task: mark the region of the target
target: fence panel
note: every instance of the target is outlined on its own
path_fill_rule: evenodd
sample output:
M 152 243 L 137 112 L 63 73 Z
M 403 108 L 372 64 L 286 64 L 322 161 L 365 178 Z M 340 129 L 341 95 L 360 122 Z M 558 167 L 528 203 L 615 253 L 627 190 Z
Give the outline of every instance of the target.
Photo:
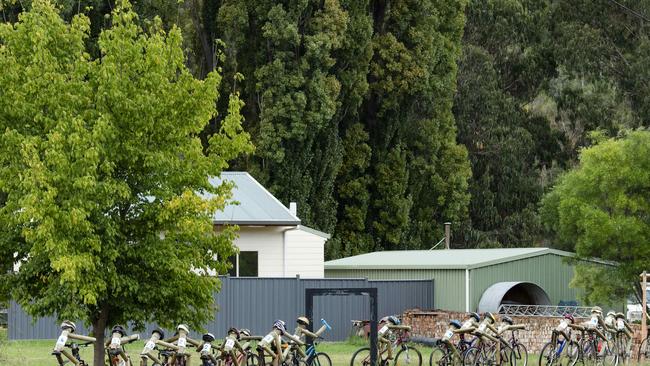
M 432 308 L 434 303 L 433 294 L 433 280 L 398 281 L 369 281 L 365 279 L 311 279 L 289 278 L 242 278 L 222 277 L 222 289 L 214 298 L 218 308 L 214 319 L 204 326 L 218 337 L 223 337 L 229 327 L 248 328 L 255 334 L 264 334 L 269 331 L 274 320 L 281 319 L 286 321 L 289 329 L 294 330 L 296 317 L 305 313 L 305 288 L 345 288 L 376 287 L 378 291 L 378 305 L 379 315 L 400 314 L 406 309 L 417 308 Z M 334 329 L 325 335 L 327 340 L 344 340 L 350 335 L 352 319 L 369 319 L 368 298 L 361 296 L 329 296 L 314 298 L 314 306 L 315 328 L 319 327 L 321 317 L 326 319 Z M 15 303 L 11 303 L 8 317 L 9 339 L 53 339 L 59 335 L 58 322 L 55 317 L 38 318 L 35 322 Z M 146 338 L 155 325 L 149 324 L 141 335 Z M 79 323 L 78 332 L 85 335 L 89 330 Z

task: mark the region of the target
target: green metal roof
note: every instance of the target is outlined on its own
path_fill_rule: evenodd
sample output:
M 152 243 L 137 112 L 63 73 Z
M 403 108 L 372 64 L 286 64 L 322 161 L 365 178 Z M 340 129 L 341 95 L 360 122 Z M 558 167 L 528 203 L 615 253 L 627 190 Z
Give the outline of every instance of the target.
M 574 257 L 573 253 L 566 252 L 548 248 L 500 248 L 498 249 L 463 249 L 429 250 L 383 251 L 364 254 L 325 262 L 325 270 L 346 269 L 470 269 L 532 257 L 548 254 L 554 254 L 567 257 Z

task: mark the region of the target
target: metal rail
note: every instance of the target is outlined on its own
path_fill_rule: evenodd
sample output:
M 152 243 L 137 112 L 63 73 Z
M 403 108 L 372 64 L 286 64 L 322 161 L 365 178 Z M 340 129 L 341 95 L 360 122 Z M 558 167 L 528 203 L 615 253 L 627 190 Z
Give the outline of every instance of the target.
M 579 318 L 589 318 L 592 307 L 564 306 L 536 305 L 501 305 L 498 309 L 498 313 L 501 314 L 513 316 L 528 316 L 551 317 L 562 317 L 567 313 Z

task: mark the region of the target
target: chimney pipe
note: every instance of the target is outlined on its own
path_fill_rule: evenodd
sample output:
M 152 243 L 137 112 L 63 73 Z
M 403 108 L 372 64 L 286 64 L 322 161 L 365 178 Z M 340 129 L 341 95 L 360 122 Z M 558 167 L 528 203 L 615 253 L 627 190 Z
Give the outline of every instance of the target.
M 293 215 L 297 217 L 297 203 L 295 202 L 290 202 L 289 205 L 289 210 L 291 213 Z
M 450 249 L 450 241 L 451 231 L 450 233 L 451 222 L 446 222 L 444 223 L 445 231 L 445 243 L 446 249 Z

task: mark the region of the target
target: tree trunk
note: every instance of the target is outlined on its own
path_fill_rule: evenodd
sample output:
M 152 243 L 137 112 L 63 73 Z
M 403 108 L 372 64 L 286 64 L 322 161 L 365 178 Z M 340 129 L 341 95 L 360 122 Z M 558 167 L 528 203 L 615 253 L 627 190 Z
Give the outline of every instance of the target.
M 94 345 L 94 349 L 93 366 L 104 366 L 104 360 L 105 348 L 104 350 L 105 336 L 104 336 L 107 325 L 109 312 L 107 306 L 103 306 L 97 318 L 93 320 L 92 325 L 94 337 L 97 339 Z

